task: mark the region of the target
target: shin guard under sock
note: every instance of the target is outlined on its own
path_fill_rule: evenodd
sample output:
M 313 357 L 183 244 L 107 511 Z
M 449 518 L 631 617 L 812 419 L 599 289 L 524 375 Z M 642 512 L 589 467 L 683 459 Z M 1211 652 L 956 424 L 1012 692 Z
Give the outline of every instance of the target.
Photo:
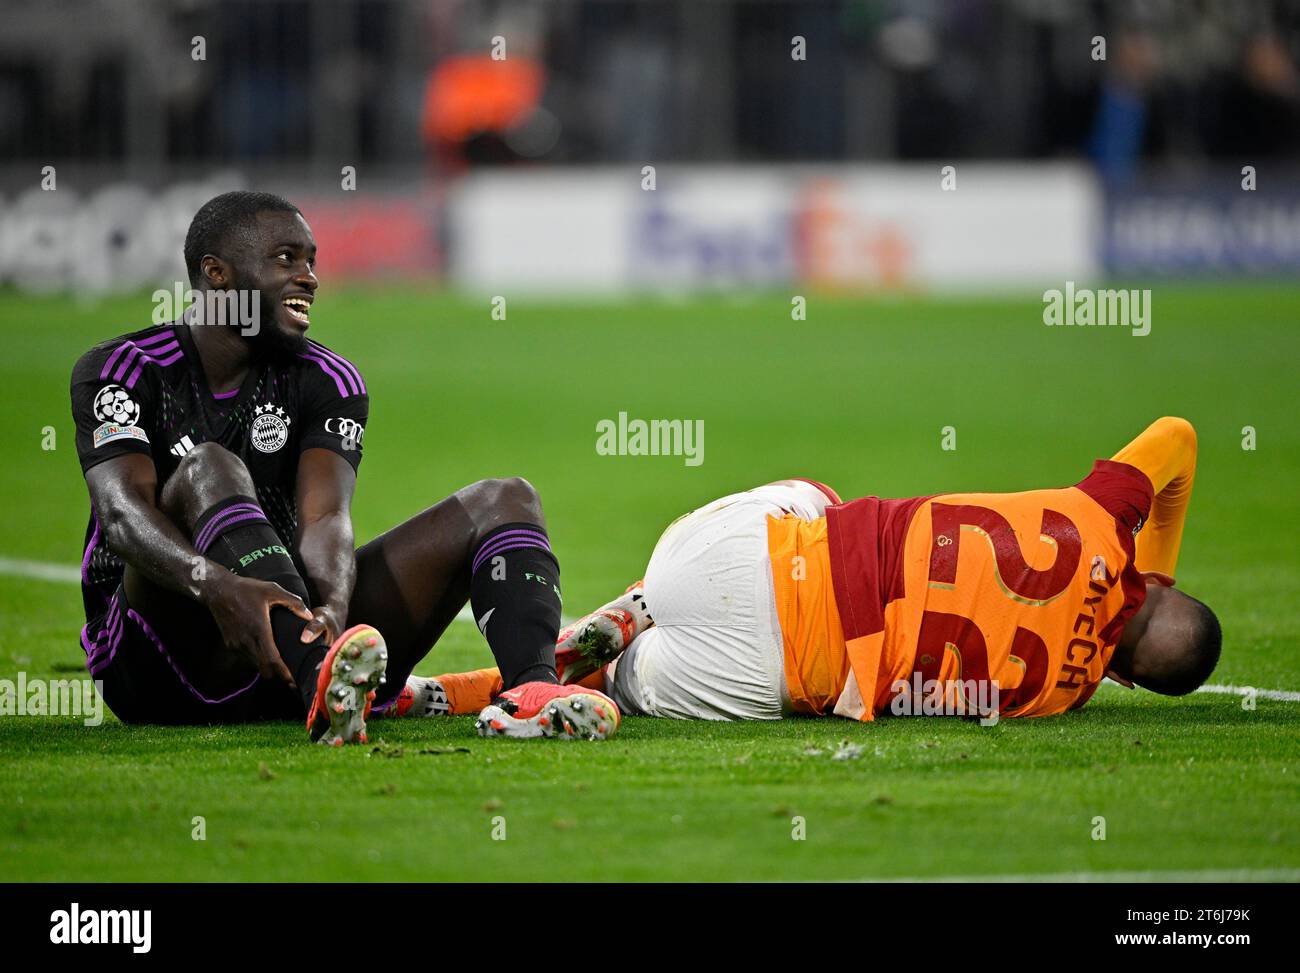
M 558 682 L 555 667 L 555 645 L 561 618 L 561 604 L 558 563 L 550 549 L 545 530 L 535 524 L 513 523 L 494 528 L 480 543 L 472 555 L 470 592 L 473 614 L 494 655 L 506 690 L 528 681 Z
M 308 591 L 290 555 L 254 498 L 235 495 L 222 501 L 200 514 L 194 529 L 194 546 L 197 551 L 240 576 L 276 583 L 308 603 Z M 283 661 L 293 676 L 308 709 L 315 694 L 316 675 L 329 647 L 323 637 L 306 645 L 299 640 L 306 622 L 285 608 L 275 607 L 269 614 L 274 641 Z

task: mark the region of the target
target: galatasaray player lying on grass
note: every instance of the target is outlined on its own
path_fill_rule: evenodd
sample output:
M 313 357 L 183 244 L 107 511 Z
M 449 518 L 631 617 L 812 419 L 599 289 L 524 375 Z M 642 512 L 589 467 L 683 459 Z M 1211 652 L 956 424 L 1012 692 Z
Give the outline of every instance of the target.
M 102 681 L 104 699 L 123 722 L 182 724 L 306 718 L 312 738 L 335 744 L 365 740 L 365 717 L 394 703 L 409 674 L 468 600 L 504 677 L 498 707 L 525 719 L 547 708 L 549 725 L 601 738 L 617 728 L 618 710 L 600 693 L 557 683 L 555 647 L 560 621 L 559 569 L 548 542 L 537 493 L 522 479 L 484 480 L 466 487 L 354 551 L 350 509 L 368 416 L 369 391 L 356 365 L 306 336 L 318 287 L 315 240 L 295 206 L 267 193 L 233 192 L 215 198 L 199 209 L 185 237 L 184 256 L 197 301 L 179 319 L 103 342 L 82 356 L 73 370 L 71 393 L 78 453 L 92 503 L 81 568 L 86 624 L 80 636 L 90 674 Z
M 944 494 L 903 499 L 865 498 L 844 503 L 827 486 L 804 480 L 781 481 L 718 500 L 672 523 L 654 549 L 643 583 L 562 633 L 558 654 L 563 679 L 605 689 L 626 713 L 688 719 L 776 719 L 789 714 L 835 714 L 867 721 L 884 712 L 931 712 L 926 697 L 942 712 L 988 716 L 1045 716 L 1084 706 L 1104 677 L 1166 695 L 1184 695 L 1204 683 L 1217 663 L 1222 635 L 1211 609 L 1172 586 L 1195 469 L 1196 433 L 1183 418 L 1162 418 L 1074 486 L 1017 493 Z M 476 712 L 500 689 L 499 675 L 492 669 L 410 681 L 401 703 L 405 713 Z M 517 717 L 493 706 L 482 712 L 480 728 L 519 729 Z

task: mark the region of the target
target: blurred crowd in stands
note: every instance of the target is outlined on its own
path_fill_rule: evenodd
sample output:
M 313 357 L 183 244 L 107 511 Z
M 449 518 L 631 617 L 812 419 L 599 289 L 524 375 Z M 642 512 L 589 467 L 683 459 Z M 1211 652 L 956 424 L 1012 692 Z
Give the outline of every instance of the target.
M 710 162 L 1090 158 L 1108 179 L 1123 181 L 1144 164 L 1193 167 L 1207 160 L 1291 157 L 1300 149 L 1300 0 L 805 0 L 42 0 L 4 0 L 0 50 L 0 161 L 8 164 L 67 159 L 140 168 L 250 162 L 337 169 L 337 161 L 453 172 L 475 165 L 667 161 Z

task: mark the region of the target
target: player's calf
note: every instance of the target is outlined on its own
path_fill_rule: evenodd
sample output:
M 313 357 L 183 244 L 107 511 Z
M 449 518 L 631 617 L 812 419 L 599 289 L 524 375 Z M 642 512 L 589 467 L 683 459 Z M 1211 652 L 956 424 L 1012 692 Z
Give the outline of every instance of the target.
M 195 447 L 184 458 L 162 491 L 161 506 L 179 527 L 189 533 L 196 552 L 240 577 L 276 584 L 305 605 L 310 595 L 286 543 L 279 537 L 257 499 L 252 477 L 241 459 L 219 445 L 208 442 Z M 300 689 L 305 708 L 311 705 L 313 680 L 327 650 L 324 637 L 304 644 L 300 637 L 308 621 L 286 607 L 275 606 L 268 613 L 272 639 L 283 664 Z M 214 612 L 218 625 L 231 624 Z M 236 617 L 234 624 L 248 624 L 244 618 Z
M 600 677 L 591 678 L 621 654 L 637 636 L 654 624 L 645 603 L 642 581 L 637 581 L 626 589 L 623 595 L 571 624 L 559 633 L 556 648 L 557 670 L 562 684 L 597 688 Z M 504 687 L 498 668 L 486 668 L 468 672 L 444 674 L 432 677 L 410 676 L 397 697 L 373 715 L 389 718 L 453 716 L 480 713 L 501 695 Z

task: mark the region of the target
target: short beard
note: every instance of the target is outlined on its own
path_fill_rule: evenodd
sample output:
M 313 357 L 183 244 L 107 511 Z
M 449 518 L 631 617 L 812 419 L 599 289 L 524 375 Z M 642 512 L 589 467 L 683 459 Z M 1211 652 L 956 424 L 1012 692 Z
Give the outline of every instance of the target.
M 247 338 L 255 356 L 269 360 L 277 364 L 291 364 L 298 355 L 308 353 L 309 347 L 305 335 L 291 333 L 282 328 L 277 319 L 275 305 L 264 299 L 261 303 L 262 324 L 255 334 L 250 334 Z

